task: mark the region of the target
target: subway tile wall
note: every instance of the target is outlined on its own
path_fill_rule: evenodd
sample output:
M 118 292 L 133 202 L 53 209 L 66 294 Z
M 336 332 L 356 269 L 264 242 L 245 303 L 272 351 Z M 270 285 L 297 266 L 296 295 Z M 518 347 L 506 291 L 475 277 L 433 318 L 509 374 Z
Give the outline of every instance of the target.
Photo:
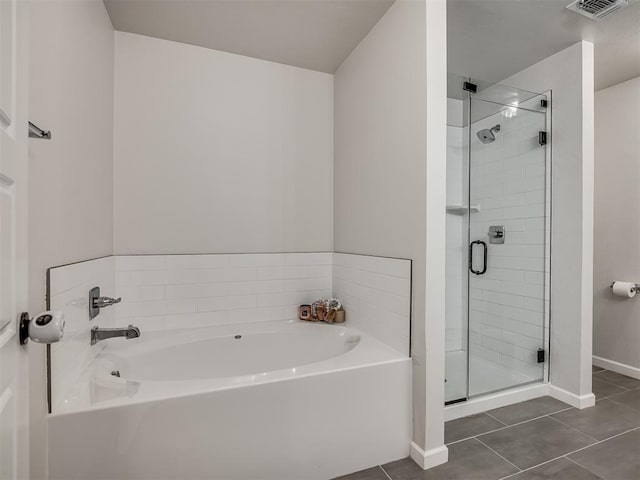
M 332 253 L 294 253 L 286 254 L 179 255 L 143 256 L 116 256 L 116 293 L 124 299 L 117 307 L 117 318 L 147 330 L 167 330 L 229 323 L 296 319 L 298 305 L 312 302 L 317 299 L 330 297 L 332 289 Z
M 343 301 L 348 324 L 362 330 L 406 355 L 410 354 L 411 260 L 334 253 L 333 288 L 334 294 Z
M 62 341 L 51 345 L 52 408 L 65 398 L 89 363 L 94 360 L 102 345 L 90 346 L 90 329 L 96 326 L 106 328 L 115 326 L 115 312 L 113 308 L 102 309 L 100 315 L 90 322 L 89 317 L 89 289 L 100 285 L 102 295 L 111 296 L 115 294 L 114 270 L 116 262 L 114 256 L 49 269 L 49 283 L 48 304 L 50 309 L 63 311 L 65 315 L 65 329 Z

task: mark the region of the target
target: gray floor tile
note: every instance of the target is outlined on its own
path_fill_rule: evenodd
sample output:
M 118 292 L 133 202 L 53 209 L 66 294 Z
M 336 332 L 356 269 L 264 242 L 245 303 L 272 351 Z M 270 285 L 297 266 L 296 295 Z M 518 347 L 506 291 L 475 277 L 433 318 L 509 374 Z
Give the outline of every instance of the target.
M 605 480 L 638 480 L 640 477 L 640 429 L 635 431 L 610 439 L 569 456 L 570 459 L 599 476 Z
M 388 478 L 385 474 L 380 467 L 375 467 L 347 475 L 335 478 L 334 480 L 388 480 Z
M 599 380 L 594 374 L 592 382 L 592 390 L 597 400 L 608 397 L 625 391 L 626 390 L 610 383 Z
M 603 440 L 610 437 L 627 431 L 640 426 L 640 414 L 635 410 L 627 406 L 605 399 L 597 402 L 594 407 L 586 408 L 581 410 L 573 409 L 562 412 L 552 415 L 553 418 L 583 433 L 599 440 Z
M 384 465 L 384 469 L 393 480 L 496 480 L 518 471 L 514 466 L 505 461 L 481 443 L 474 439 L 472 439 L 449 445 L 449 462 L 445 464 L 424 471 L 410 459 L 406 459 Z
M 449 443 L 460 440 L 476 436 L 505 426 L 504 424 L 484 413 L 478 414 L 450 421 L 445 423 L 445 443 Z
M 548 417 L 538 419 L 495 432 L 483 435 L 478 438 L 496 452 L 520 468 L 525 469 L 553 459 L 594 443 L 594 440 Z
M 630 390 L 640 388 L 640 380 L 624 375 L 614 372 L 605 370 L 594 374 L 594 377 L 606 382 L 611 383 L 619 387 L 625 388 Z
M 545 396 L 516 404 L 492 410 L 487 413 L 506 424 L 511 425 L 552 413 L 570 407 L 570 406 L 549 396 Z
M 625 405 L 634 409 L 640 411 L 640 390 L 634 390 L 609 397 L 611 401 Z
M 592 371 L 593 373 L 598 372 L 603 370 L 605 370 L 600 367 L 598 367 L 594 365 L 592 365 Z
M 518 474 L 508 480 L 601 480 L 599 477 L 580 466 L 565 458 L 561 458 L 532 469 Z

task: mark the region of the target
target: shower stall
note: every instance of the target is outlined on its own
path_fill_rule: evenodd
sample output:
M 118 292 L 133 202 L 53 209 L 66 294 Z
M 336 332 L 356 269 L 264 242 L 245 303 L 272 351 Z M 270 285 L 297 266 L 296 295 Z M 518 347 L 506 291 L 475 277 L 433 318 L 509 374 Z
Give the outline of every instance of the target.
M 449 75 L 446 232 L 447 238 L 446 267 L 446 366 L 445 402 L 449 405 L 518 386 L 546 381 L 549 354 L 550 228 L 551 207 L 550 194 L 551 163 L 550 152 L 550 94 L 533 93 L 497 84 L 488 84 L 456 75 Z

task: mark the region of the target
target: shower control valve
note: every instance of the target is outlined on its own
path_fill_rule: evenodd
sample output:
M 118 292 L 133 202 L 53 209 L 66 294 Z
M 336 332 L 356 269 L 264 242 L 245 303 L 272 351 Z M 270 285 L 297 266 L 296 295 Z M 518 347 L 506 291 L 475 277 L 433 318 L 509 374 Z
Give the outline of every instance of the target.
M 504 226 L 490 226 L 488 232 L 489 240 L 491 244 L 504 244 L 505 236 L 505 230 Z

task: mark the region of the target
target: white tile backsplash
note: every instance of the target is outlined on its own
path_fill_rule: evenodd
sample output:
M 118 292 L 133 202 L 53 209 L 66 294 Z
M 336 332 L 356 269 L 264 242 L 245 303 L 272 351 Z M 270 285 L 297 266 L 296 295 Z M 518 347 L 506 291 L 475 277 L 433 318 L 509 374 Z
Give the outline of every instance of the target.
M 399 351 L 409 355 L 410 345 L 411 261 L 409 260 L 336 253 L 334 257 L 333 284 L 334 295 L 342 300 L 346 313 L 347 322 L 384 342 Z
M 162 270 L 166 268 L 166 256 L 156 255 L 134 255 L 128 256 L 116 256 L 116 271 L 134 271 L 157 270 Z
M 113 257 L 106 257 L 98 259 L 82 262 L 72 264 L 50 269 L 49 273 L 50 277 L 50 289 L 49 294 L 53 296 L 81 285 L 104 274 L 108 270 L 113 268 Z
M 89 322 L 89 289 L 99 285 L 103 296 L 115 296 L 115 279 L 114 272 L 116 260 L 113 256 L 99 259 L 49 269 L 49 293 L 48 304 L 50 309 L 63 311 L 65 315 L 65 331 L 62 341 L 51 345 L 52 408 L 64 398 L 78 379 L 85 368 L 95 357 L 101 346 L 90 346 L 90 329 L 95 326 L 110 327 L 115 325 L 115 311 L 114 307 L 102 309 L 99 315 Z
M 67 323 L 63 341 L 52 346 L 52 383 L 53 407 L 65 397 L 82 372 L 102 348 L 101 344 L 90 346 L 89 328 L 134 324 L 144 331 L 164 331 L 241 322 L 297 319 L 298 305 L 336 296 L 343 300 L 348 322 L 402 352 L 409 354 L 411 261 L 359 255 L 324 253 L 297 254 L 171 255 L 115 256 L 50 269 L 50 308 L 64 311 Z M 103 309 L 98 317 L 90 322 L 88 315 L 88 292 L 93 286 L 100 286 L 103 295 L 122 297 L 122 302 L 114 307 Z
M 185 255 L 152 256 L 150 260 L 141 260 L 132 256 L 120 257 L 116 265 L 116 291 L 129 306 L 129 310 L 122 310 L 122 319 L 133 318 L 143 318 L 150 315 L 167 317 L 163 323 L 166 329 L 206 325 L 206 315 L 216 313 L 213 323 L 262 321 L 297 318 L 297 305 L 314 300 L 312 292 L 332 290 L 332 253 L 276 254 Z M 157 302 L 158 306 L 149 305 L 150 296 Z M 296 310 L 282 308 L 296 305 Z M 180 325 L 180 317 L 185 320 L 185 325 Z M 126 271 L 130 276 L 122 276 Z

